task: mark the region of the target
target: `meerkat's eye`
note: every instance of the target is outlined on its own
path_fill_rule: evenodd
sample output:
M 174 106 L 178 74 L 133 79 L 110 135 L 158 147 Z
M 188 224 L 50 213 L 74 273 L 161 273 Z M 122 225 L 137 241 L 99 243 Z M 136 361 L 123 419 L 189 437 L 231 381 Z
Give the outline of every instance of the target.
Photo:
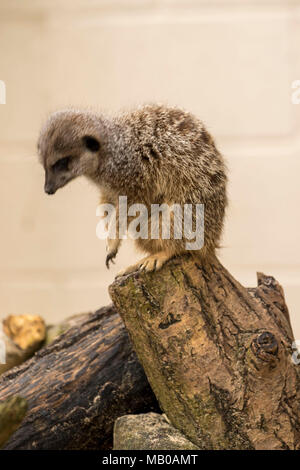
M 54 172 L 67 171 L 69 166 L 69 163 L 71 159 L 71 157 L 64 157 L 56 162 L 52 167 L 52 169 Z
M 83 140 L 84 144 L 88 150 L 93 151 L 91 152 L 96 152 L 99 150 L 100 146 L 100 144 L 98 140 L 91 136 L 84 136 Z

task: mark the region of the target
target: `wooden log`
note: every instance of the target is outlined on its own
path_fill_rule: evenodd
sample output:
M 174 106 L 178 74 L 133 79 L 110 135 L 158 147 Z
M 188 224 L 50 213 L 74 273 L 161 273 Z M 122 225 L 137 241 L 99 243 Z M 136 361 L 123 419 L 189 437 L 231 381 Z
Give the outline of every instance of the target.
M 291 361 L 293 336 L 290 321 L 281 286 L 270 276 L 258 275 L 258 287 L 247 290 L 237 282 L 216 258 L 209 264 L 200 264 L 188 256 L 168 262 L 158 273 L 136 273 L 117 279 L 110 287 L 110 294 L 127 327 L 138 356 L 162 409 L 172 424 L 201 449 L 300 449 L 299 368 Z
M 112 447 L 113 424 L 117 417 L 130 413 L 142 413 L 150 409 L 159 410 L 157 403 L 131 345 L 123 323 L 113 306 L 109 306 L 76 320 L 75 325 L 69 329 L 48 346 L 42 349 L 32 358 L 20 366 L 10 370 L 0 377 L 0 401 L 13 394 L 21 394 L 28 402 L 28 412 L 20 427 L 9 440 L 4 449 L 108 449 Z

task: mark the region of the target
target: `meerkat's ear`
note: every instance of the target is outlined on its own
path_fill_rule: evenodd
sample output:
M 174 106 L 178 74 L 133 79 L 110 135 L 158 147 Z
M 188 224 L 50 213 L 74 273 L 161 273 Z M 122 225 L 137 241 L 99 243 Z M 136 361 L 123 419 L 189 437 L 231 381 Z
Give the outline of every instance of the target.
M 83 139 L 84 144 L 87 149 L 93 152 L 97 152 L 99 150 L 100 146 L 100 145 L 99 141 L 95 138 L 91 136 L 84 136 Z

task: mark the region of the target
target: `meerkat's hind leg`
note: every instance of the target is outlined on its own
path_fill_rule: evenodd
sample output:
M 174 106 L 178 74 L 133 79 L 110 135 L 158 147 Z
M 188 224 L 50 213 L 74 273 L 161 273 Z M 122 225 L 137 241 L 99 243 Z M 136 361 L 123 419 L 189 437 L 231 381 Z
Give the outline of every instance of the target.
M 157 271 L 170 259 L 175 255 L 165 252 L 161 251 L 152 255 L 147 256 L 143 258 L 133 265 L 131 265 L 118 273 L 117 276 L 118 277 L 137 271 L 143 271 L 148 272 Z

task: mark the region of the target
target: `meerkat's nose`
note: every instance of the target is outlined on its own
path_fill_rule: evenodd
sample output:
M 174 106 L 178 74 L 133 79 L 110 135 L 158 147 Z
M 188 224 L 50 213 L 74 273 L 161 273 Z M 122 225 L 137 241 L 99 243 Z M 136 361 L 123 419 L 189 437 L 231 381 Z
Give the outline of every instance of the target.
M 46 170 L 45 177 L 44 190 L 47 194 L 51 195 L 55 193 L 57 188 L 53 177 L 52 178 Z
M 44 189 L 45 193 L 46 193 L 50 195 L 54 194 L 55 193 L 55 189 L 52 185 L 46 184 L 45 185 Z

